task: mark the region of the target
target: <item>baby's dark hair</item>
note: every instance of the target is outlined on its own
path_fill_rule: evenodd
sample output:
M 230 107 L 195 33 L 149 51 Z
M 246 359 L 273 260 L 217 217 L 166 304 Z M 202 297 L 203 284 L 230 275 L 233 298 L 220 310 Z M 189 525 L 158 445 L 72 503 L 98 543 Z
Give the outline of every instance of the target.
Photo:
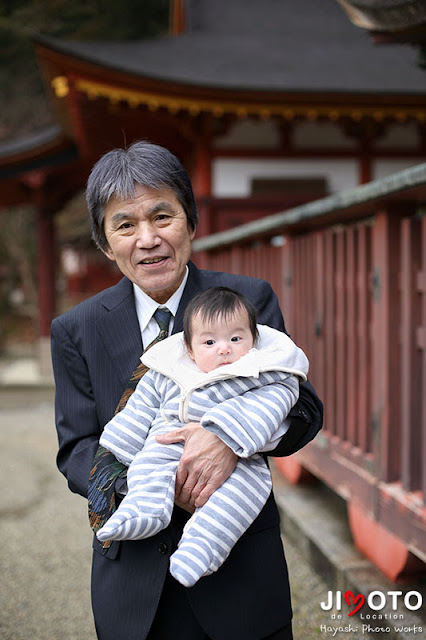
M 184 339 L 187 345 L 191 348 L 192 338 L 192 320 L 195 315 L 200 314 L 202 320 L 209 322 L 213 321 L 219 318 L 225 321 L 241 309 L 245 309 L 248 315 L 250 331 L 253 337 L 253 344 L 255 344 L 258 338 L 257 321 L 257 311 L 253 304 L 242 294 L 229 288 L 221 286 L 211 288 L 199 293 L 193 297 L 187 306 L 184 315 L 183 321 Z

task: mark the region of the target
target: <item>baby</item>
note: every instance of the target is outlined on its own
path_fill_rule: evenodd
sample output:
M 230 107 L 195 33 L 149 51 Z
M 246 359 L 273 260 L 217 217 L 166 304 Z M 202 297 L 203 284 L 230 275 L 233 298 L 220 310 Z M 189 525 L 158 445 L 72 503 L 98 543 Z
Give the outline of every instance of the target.
M 309 365 L 306 356 L 284 333 L 256 323 L 256 309 L 243 295 L 224 287 L 214 287 L 195 296 L 187 307 L 184 318 L 184 331 L 160 342 L 145 352 L 141 360 L 149 369 L 124 408 L 106 426 L 99 443 L 112 452 L 120 462 L 128 465 L 128 493 L 115 513 L 97 533 L 98 540 L 135 540 L 153 536 L 169 524 L 173 508 L 176 471 L 183 449 L 183 443 L 163 445 L 156 442 L 156 436 L 176 429 L 189 422 L 197 422 L 223 440 L 240 457 L 236 468 L 222 486 L 216 490 L 203 507 L 197 509 L 187 522 L 177 549 L 170 558 L 170 573 L 185 586 L 192 586 L 203 576 L 213 573 L 223 564 L 237 541 L 253 522 L 265 504 L 272 489 L 270 473 L 261 453 L 274 449 L 286 430 L 285 419 L 298 398 L 300 380 L 306 380 Z

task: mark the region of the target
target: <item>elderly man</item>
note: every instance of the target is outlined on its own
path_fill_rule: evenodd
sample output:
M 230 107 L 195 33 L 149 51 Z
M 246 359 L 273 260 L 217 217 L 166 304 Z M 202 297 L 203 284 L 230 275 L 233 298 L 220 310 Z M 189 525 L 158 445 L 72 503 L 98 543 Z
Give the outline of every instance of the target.
M 101 158 L 92 170 L 86 190 L 95 243 L 109 259 L 115 261 L 124 277 L 119 283 L 84 302 L 52 322 L 52 350 L 56 387 L 56 421 L 59 441 L 58 466 L 73 491 L 88 497 L 89 476 L 92 489 L 110 490 L 114 500 L 123 489 L 123 480 L 114 475 L 115 463 L 100 464 L 98 442 L 104 425 L 110 420 L 131 378 L 137 379 L 142 351 L 154 340 L 182 330 L 182 314 L 189 300 L 198 292 L 220 284 L 243 293 L 256 306 L 259 322 L 285 332 L 284 322 L 275 295 L 267 282 L 242 276 L 198 270 L 189 259 L 197 222 L 197 212 L 189 177 L 178 159 L 163 147 L 139 141 L 125 150 L 113 150 Z M 280 640 L 292 638 L 290 594 L 286 564 L 280 534 L 278 511 L 272 494 L 257 519 L 236 545 L 224 565 L 213 575 L 203 578 L 190 590 L 177 583 L 168 572 L 169 558 L 181 536 L 184 524 L 195 507 L 201 506 L 235 469 L 236 455 L 215 435 L 206 431 L 197 423 L 191 423 L 162 439 L 164 443 L 184 441 L 184 451 L 177 476 L 176 504 L 170 526 L 155 536 L 139 541 L 114 542 L 105 548 L 94 537 L 92 573 L 92 605 L 99 640 L 258 640 L 265 638 Z M 270 455 L 289 455 L 310 441 L 322 426 L 322 405 L 309 382 L 301 385 L 299 399 L 287 420 L 287 430 L 278 447 Z M 111 507 L 113 503 L 91 496 L 91 509 Z

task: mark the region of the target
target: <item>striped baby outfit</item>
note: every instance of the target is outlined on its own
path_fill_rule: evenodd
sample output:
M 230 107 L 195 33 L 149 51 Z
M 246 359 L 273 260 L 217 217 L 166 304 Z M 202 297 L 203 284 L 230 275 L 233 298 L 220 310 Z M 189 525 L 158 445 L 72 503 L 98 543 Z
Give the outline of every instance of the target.
M 201 372 L 187 354 L 182 333 L 172 336 L 148 350 L 141 359 L 150 369 L 141 380 L 124 409 L 107 424 L 101 437 L 100 444 L 113 453 L 120 462 L 128 465 L 128 493 L 115 513 L 97 533 L 99 540 L 135 540 L 153 536 L 169 524 L 173 508 L 176 471 L 183 451 L 183 444 L 160 445 L 155 438 L 158 434 L 175 430 L 188 422 L 197 422 L 220 437 L 239 457 L 236 468 L 222 486 L 216 490 L 204 506 L 196 510 L 185 526 L 178 548 L 170 558 L 170 571 L 179 582 L 188 587 L 196 583 L 200 577 L 211 574 L 223 564 L 237 541 L 257 517 L 271 492 L 271 477 L 265 461 L 259 453 L 275 448 L 286 429 L 285 419 L 298 397 L 299 380 L 306 380 L 308 362 L 303 352 L 284 334 L 268 327 L 258 325 L 260 339 L 257 347 L 236 362 L 207 373 Z

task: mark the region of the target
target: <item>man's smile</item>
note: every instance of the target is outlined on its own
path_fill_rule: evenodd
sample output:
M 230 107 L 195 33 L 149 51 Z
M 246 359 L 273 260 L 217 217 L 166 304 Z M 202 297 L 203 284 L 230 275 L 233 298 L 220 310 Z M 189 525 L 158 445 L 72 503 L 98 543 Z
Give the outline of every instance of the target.
M 139 261 L 138 264 L 148 264 L 146 265 L 152 264 L 156 264 L 167 259 L 167 257 L 165 256 L 162 256 L 158 257 L 146 258 Z

